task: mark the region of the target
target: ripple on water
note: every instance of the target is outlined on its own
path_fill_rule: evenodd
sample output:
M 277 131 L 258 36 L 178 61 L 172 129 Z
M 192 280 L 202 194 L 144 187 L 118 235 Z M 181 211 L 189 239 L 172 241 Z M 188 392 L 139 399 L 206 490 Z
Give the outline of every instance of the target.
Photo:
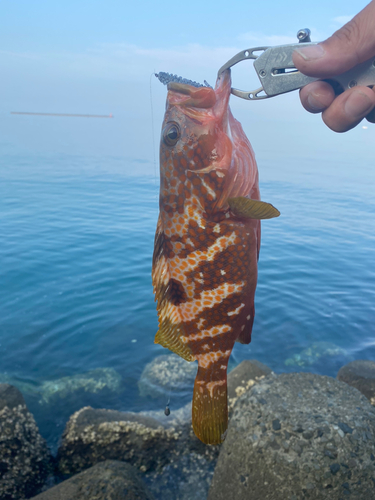
M 105 158 L 91 169 L 91 158 L 47 157 L 22 159 L 15 157 L 0 166 L 0 206 L 1 210 L 0 281 L 0 363 L 3 371 L 36 383 L 84 373 L 96 368 L 109 367 L 119 373 L 127 389 L 121 396 L 94 400 L 93 404 L 131 411 L 150 409 L 153 403 L 138 393 L 137 382 L 146 364 L 167 351 L 153 343 L 157 322 L 150 275 L 154 235 L 158 211 L 158 185 L 153 178 L 128 177 L 121 173 L 121 160 Z M 375 271 L 373 266 L 375 250 L 374 203 L 367 190 L 360 194 L 325 186 L 302 187 L 297 183 L 277 182 L 261 183 L 262 198 L 274 204 L 281 212 L 281 218 L 263 222 L 253 342 L 248 346 L 236 345 L 232 362 L 237 363 L 247 358 L 256 358 L 278 372 L 294 370 L 284 361 L 302 356 L 317 342 L 330 342 L 337 347 L 337 356 L 321 357 L 307 367 L 310 371 L 335 376 L 341 365 L 351 358 L 375 359 L 375 344 L 372 331 L 375 318 Z M 38 406 L 30 402 L 46 434 L 55 430 L 46 423 Z M 51 409 L 52 420 L 60 418 L 57 411 Z M 13 167 L 13 174 L 7 169 L 10 163 Z

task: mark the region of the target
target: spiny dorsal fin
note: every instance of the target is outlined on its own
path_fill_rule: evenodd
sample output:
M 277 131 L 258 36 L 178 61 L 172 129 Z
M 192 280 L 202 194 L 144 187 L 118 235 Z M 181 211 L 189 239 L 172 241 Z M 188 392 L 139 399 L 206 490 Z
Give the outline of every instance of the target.
M 228 203 L 232 211 L 235 215 L 239 217 L 243 217 L 255 219 L 268 219 L 280 216 L 280 212 L 271 204 L 257 200 L 253 200 L 245 197 L 241 197 L 229 198 Z

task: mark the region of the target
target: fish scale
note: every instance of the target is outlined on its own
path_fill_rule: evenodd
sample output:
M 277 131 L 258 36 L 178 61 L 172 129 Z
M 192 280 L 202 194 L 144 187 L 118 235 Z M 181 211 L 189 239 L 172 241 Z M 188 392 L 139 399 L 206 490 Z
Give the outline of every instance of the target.
M 194 386 L 192 420 L 194 432 L 206 444 L 218 444 L 224 440 L 228 422 L 227 397 L 227 366 L 235 341 L 250 343 L 254 317 L 254 297 L 257 279 L 257 262 L 260 245 L 260 219 L 252 217 L 253 213 L 261 213 L 266 218 L 280 214 L 273 206 L 260 201 L 257 166 L 252 148 L 239 123 L 233 118 L 228 105 L 231 86 L 230 70 L 219 76 L 215 90 L 207 87 L 195 87 L 186 83 L 169 81 L 166 113 L 164 118 L 160 151 L 160 213 L 156 232 L 152 275 L 160 326 L 154 340 L 189 361 L 198 360 L 198 370 Z

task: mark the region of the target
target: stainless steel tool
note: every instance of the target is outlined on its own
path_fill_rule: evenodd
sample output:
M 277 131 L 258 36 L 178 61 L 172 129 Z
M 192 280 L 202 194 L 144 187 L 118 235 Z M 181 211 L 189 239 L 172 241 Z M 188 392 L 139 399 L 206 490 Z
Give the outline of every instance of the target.
M 303 74 L 295 68 L 292 58 L 293 51 L 302 44 L 308 46 L 317 45 L 317 42 L 310 42 L 310 29 L 302 29 L 297 32 L 298 43 L 276 46 L 272 47 L 268 46 L 245 49 L 237 54 L 221 67 L 218 73 L 218 77 L 225 70 L 244 60 L 254 60 L 254 67 L 262 86 L 252 91 L 243 91 L 238 89 L 232 88 L 231 93 L 246 100 L 256 100 L 268 98 L 288 92 L 299 89 L 307 84 L 321 79 L 307 76 Z M 372 58 L 344 73 L 324 80 L 332 84 L 336 92 L 338 93 L 358 85 L 372 87 L 375 83 L 375 58 Z

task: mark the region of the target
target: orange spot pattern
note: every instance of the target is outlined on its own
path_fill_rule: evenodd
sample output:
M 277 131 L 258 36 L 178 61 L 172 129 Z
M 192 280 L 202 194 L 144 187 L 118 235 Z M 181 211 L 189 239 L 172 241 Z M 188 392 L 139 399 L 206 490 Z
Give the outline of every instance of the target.
M 255 287 L 256 277 L 256 258 L 253 250 L 256 246 L 255 233 L 253 224 L 234 219 L 224 210 L 215 210 L 215 203 L 224 196 L 226 185 L 226 172 L 221 171 L 198 172 L 209 166 L 214 158 L 212 137 L 207 134 L 198 138 L 191 136 L 180 149 L 161 146 L 161 164 L 160 211 L 164 235 L 163 254 L 168 261 L 170 280 L 168 285 L 169 317 L 171 321 L 182 325 L 184 334 L 181 340 L 190 347 L 201 368 L 207 371 L 207 379 L 214 383 L 224 375 L 217 368 L 226 365 L 235 341 L 239 335 L 249 313 L 253 318 L 253 303 L 242 306 Z M 252 269 L 248 260 L 253 259 Z

